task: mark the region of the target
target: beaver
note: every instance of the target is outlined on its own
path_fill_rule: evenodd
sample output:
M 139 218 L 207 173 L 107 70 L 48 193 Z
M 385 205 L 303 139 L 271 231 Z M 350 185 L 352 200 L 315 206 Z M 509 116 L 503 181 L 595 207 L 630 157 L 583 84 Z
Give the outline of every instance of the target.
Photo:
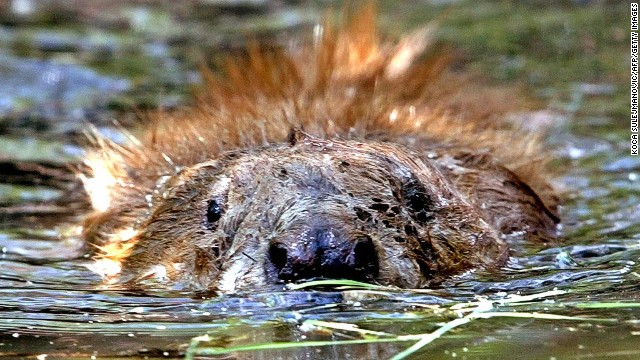
M 450 56 L 435 54 L 430 28 L 420 29 L 395 42 L 378 35 L 373 7 L 366 7 L 337 26 L 329 22 L 316 26 L 312 45 L 266 50 L 255 44 L 248 45 L 245 57 L 227 57 L 219 74 L 204 70 L 205 86 L 195 94 L 196 103 L 174 112 L 157 114 L 128 145 L 120 145 L 95 136 L 96 147 L 85 156 L 86 170 L 80 175 L 95 210 L 84 219 L 83 237 L 98 249 L 93 269 L 112 282 L 230 293 L 315 278 L 349 279 L 408 288 L 426 287 L 473 269 L 495 269 L 507 263 L 512 243 L 525 240 L 546 244 L 557 238 L 557 198 L 548 183 L 549 173 L 538 137 L 502 120 L 522 99 L 513 91 L 473 83 L 470 76 L 450 69 Z

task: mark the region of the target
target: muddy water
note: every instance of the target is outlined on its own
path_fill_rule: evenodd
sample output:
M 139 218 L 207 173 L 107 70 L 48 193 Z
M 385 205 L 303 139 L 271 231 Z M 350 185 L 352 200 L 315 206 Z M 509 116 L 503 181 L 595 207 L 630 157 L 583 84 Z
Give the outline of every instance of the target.
M 288 359 L 348 359 L 391 358 L 415 343 L 417 339 L 394 339 L 393 335 L 426 334 L 467 313 L 452 311 L 456 306 L 485 299 L 492 312 L 526 314 L 521 317 L 498 316 L 475 319 L 458 327 L 413 354 L 411 358 L 514 359 L 640 359 L 640 158 L 629 156 L 625 109 L 609 105 L 625 94 L 624 70 L 615 69 L 626 61 L 623 53 L 610 64 L 599 59 L 598 38 L 593 39 L 595 50 L 583 53 L 564 42 L 584 36 L 570 25 L 586 21 L 623 43 L 626 32 L 608 22 L 589 20 L 590 4 L 554 8 L 547 3 L 549 16 L 527 23 L 517 9 L 481 3 L 472 17 L 464 6 L 440 2 L 417 9 L 406 3 L 407 11 L 384 8 L 383 22 L 421 23 L 451 6 L 458 11 L 442 36 L 459 38 L 469 53 L 479 50 L 463 42 L 472 37 L 463 29 L 478 26 L 487 32 L 487 46 L 500 41 L 503 32 L 490 33 L 496 23 L 512 21 L 528 31 L 527 39 L 560 48 L 545 62 L 537 58 L 514 56 L 489 58 L 486 62 L 500 61 L 495 78 L 529 80 L 545 110 L 528 115 L 532 124 L 552 123 L 547 142 L 557 150 L 554 165 L 560 174 L 553 184 L 562 192 L 563 243 L 557 248 L 522 248 L 500 275 L 470 273 L 429 291 L 417 292 L 372 289 L 287 291 L 278 287 L 261 292 L 216 298 L 204 293 L 156 292 L 139 293 L 99 285 L 99 278 L 87 269 L 87 249 L 78 239 L 77 219 L 87 205 L 80 190 L 72 185 L 64 166 L 81 156 L 81 132 L 91 124 L 110 136 L 118 136 L 110 128 L 112 118 L 126 119 L 132 107 L 172 106 L 183 101 L 186 90 L 196 79 L 192 42 L 211 53 L 235 43 L 239 32 L 257 32 L 275 38 L 317 16 L 319 7 L 266 2 L 247 2 L 243 5 L 195 8 L 97 1 L 83 7 L 38 7 L 35 1 L 13 1 L 1 8 L 0 47 L 0 277 L 0 358 L 93 358 L 206 356 L 217 349 L 238 349 L 219 358 Z M 386 335 L 325 327 L 319 321 L 348 324 Z M 563 72 L 558 72 L 559 61 L 592 56 L 594 69 L 584 68 L 585 61 L 562 62 Z M 513 295 L 535 295 L 529 300 L 513 304 L 503 300 Z M 273 348 L 274 343 L 305 343 L 309 346 Z M 505 44 L 518 44 L 519 26 Z M 623 14 L 615 5 L 599 5 L 616 15 Z M 205 28 L 211 30 L 206 43 L 199 37 Z M 540 30 L 561 23 L 557 32 Z M 199 12 L 216 14 L 206 19 Z M 550 38 L 536 38 L 536 31 Z M 256 349 L 262 343 L 271 348 Z

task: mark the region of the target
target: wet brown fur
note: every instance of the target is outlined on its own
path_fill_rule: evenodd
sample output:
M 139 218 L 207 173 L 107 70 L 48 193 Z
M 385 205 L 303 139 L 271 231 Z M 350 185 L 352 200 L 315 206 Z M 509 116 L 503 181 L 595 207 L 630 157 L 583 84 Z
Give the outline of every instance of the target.
M 227 58 L 220 74 L 204 71 L 205 85 L 196 95 L 196 104 L 171 114 L 157 114 L 133 145 L 121 146 L 96 138 L 97 149 L 88 155 L 87 162 L 92 171 L 87 178 L 106 172 L 111 177 L 101 189 L 109 193 L 110 207 L 89 215 L 84 224 L 84 237 L 101 249 L 98 256 L 123 264 L 125 270 L 148 268 L 155 263 L 182 263 L 187 253 L 194 265 L 193 276 L 207 279 L 196 281 L 206 287 L 216 271 L 213 255 L 192 250 L 194 240 L 202 230 L 180 215 L 182 211 L 198 212 L 203 202 L 193 189 L 208 186 L 208 178 L 200 172 L 234 165 L 234 153 L 268 156 L 274 148 L 284 152 L 288 143 L 323 142 L 324 146 L 341 148 L 348 158 L 350 146 L 371 143 L 371 154 L 382 151 L 395 156 L 409 153 L 438 170 L 492 227 L 499 235 L 525 230 L 527 239 L 549 241 L 555 237 L 556 199 L 547 182 L 546 158 L 536 135 L 519 130 L 502 120 L 505 114 L 524 104 L 513 91 L 472 83 L 469 76 L 448 70 L 449 58 L 430 52 L 430 32 L 422 29 L 395 44 L 380 39 L 375 26 L 375 12 L 371 6 L 354 13 L 345 26 L 324 25 L 315 45 L 284 50 L 262 51 L 258 45 L 250 45 L 246 59 Z M 502 264 L 506 260 L 504 244 L 486 243 L 487 256 L 470 255 L 467 248 L 456 251 L 456 243 L 445 240 L 437 245 L 454 248 L 435 250 L 441 263 L 430 270 L 447 276 L 479 265 Z M 159 206 L 153 199 L 159 196 L 159 189 L 181 191 Z M 159 242 L 148 244 L 139 229 L 148 234 L 155 232 Z M 131 238 L 118 232 L 129 228 L 136 230 Z M 182 270 L 168 269 L 170 279 Z M 144 274 L 137 272 L 133 276 L 140 279 Z

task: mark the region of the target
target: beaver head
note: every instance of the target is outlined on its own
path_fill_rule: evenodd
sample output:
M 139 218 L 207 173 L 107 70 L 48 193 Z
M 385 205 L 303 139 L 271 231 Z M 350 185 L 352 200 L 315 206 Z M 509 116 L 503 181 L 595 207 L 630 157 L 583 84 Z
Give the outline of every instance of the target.
M 429 161 L 401 146 L 387 143 L 328 140 L 299 135 L 291 144 L 273 145 L 265 148 L 227 152 L 218 158 L 183 169 L 178 173 L 161 181 L 151 197 L 147 217 L 139 220 L 131 243 L 135 244 L 122 265 L 122 276 L 137 279 L 161 266 L 169 280 L 196 287 L 230 292 L 272 284 L 315 278 L 343 278 L 408 287 L 419 287 L 475 266 L 504 260 L 505 247 L 497 234 Z
M 510 122 L 502 121 L 507 113 L 522 111 L 522 94 L 513 86 L 472 85 L 473 76 L 448 67 L 450 54 L 438 52 L 429 25 L 395 42 L 383 40 L 375 26 L 375 10 L 366 6 L 335 26 L 329 20 L 316 28 L 313 44 L 280 48 L 248 46 L 246 57 L 227 57 L 217 72 L 203 71 L 204 82 L 192 106 L 151 115 L 146 125 L 124 145 L 96 136 L 96 149 L 86 154 L 81 176 L 95 211 L 84 219 L 83 238 L 100 248 L 94 268 L 110 280 L 162 286 L 179 285 L 230 292 L 319 277 L 355 279 L 403 287 L 422 287 L 473 268 L 505 265 L 512 238 L 546 243 L 556 238 L 556 197 L 548 182 L 545 151 L 537 135 L 520 130 Z M 291 127 L 307 130 L 313 137 L 296 130 L 286 142 Z

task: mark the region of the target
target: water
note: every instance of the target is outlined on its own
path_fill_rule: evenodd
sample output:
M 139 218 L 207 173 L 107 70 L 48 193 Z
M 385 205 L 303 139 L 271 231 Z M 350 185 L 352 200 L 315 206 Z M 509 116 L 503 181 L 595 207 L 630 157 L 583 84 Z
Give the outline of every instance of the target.
M 96 119 L 109 118 L 116 107 L 105 107 L 105 102 L 59 102 L 67 97 L 56 94 L 54 101 L 20 103 L 33 121 L 15 121 L 0 141 L 0 358 L 166 358 L 190 355 L 246 359 L 352 359 L 391 358 L 422 339 L 400 336 L 432 333 L 450 325 L 451 329 L 413 354 L 411 358 L 466 359 L 637 359 L 640 353 L 640 159 L 629 156 L 625 114 L 608 106 L 621 93 L 615 89 L 626 86 L 621 80 L 606 80 L 586 84 L 582 74 L 570 85 L 552 82 L 537 95 L 549 105 L 554 124 L 546 141 L 556 149 L 554 166 L 560 174 L 554 181 L 564 201 L 561 210 L 563 236 L 560 246 L 551 248 L 529 247 L 518 250 L 508 267 L 496 274 L 469 273 L 433 289 L 420 292 L 354 288 L 348 289 L 308 288 L 294 292 L 278 287 L 255 293 L 223 296 L 165 291 L 134 292 L 120 287 L 101 285 L 98 276 L 88 270 L 87 248 L 78 237 L 78 220 L 88 205 L 79 190 L 55 176 L 65 172 L 64 165 L 81 153 L 75 126 L 63 124 L 97 111 Z M 85 77 L 112 96 L 125 89 L 117 75 L 104 77 L 72 67 L 47 67 Z M 182 68 L 162 45 L 153 57 L 177 70 L 173 80 L 155 80 L 174 86 L 191 82 L 189 73 L 177 73 Z M 87 82 L 69 81 L 64 90 L 69 94 L 81 94 Z M 63 123 L 35 132 L 43 122 L 49 124 L 51 115 Z M 183 91 L 167 87 L 161 102 Z M 144 103 L 134 90 L 125 102 Z M 222 349 L 237 349 L 230 354 L 211 355 Z M 32 67 L 42 63 L 26 60 L 20 66 Z M 17 112 L 7 110 L 9 121 L 25 117 L 10 117 Z M 114 70 L 109 64 L 99 63 L 99 67 Z M 154 76 L 145 72 L 126 76 Z M 532 296 L 520 300 L 513 295 Z M 52 176 L 36 175 L 43 170 Z M 25 79 L 35 78 L 27 71 Z M 21 164 L 19 171 L 10 164 Z M 19 82 L 20 73 L 11 78 Z M 150 83 L 142 81 L 142 90 Z M 75 54 L 76 48 L 64 50 Z

